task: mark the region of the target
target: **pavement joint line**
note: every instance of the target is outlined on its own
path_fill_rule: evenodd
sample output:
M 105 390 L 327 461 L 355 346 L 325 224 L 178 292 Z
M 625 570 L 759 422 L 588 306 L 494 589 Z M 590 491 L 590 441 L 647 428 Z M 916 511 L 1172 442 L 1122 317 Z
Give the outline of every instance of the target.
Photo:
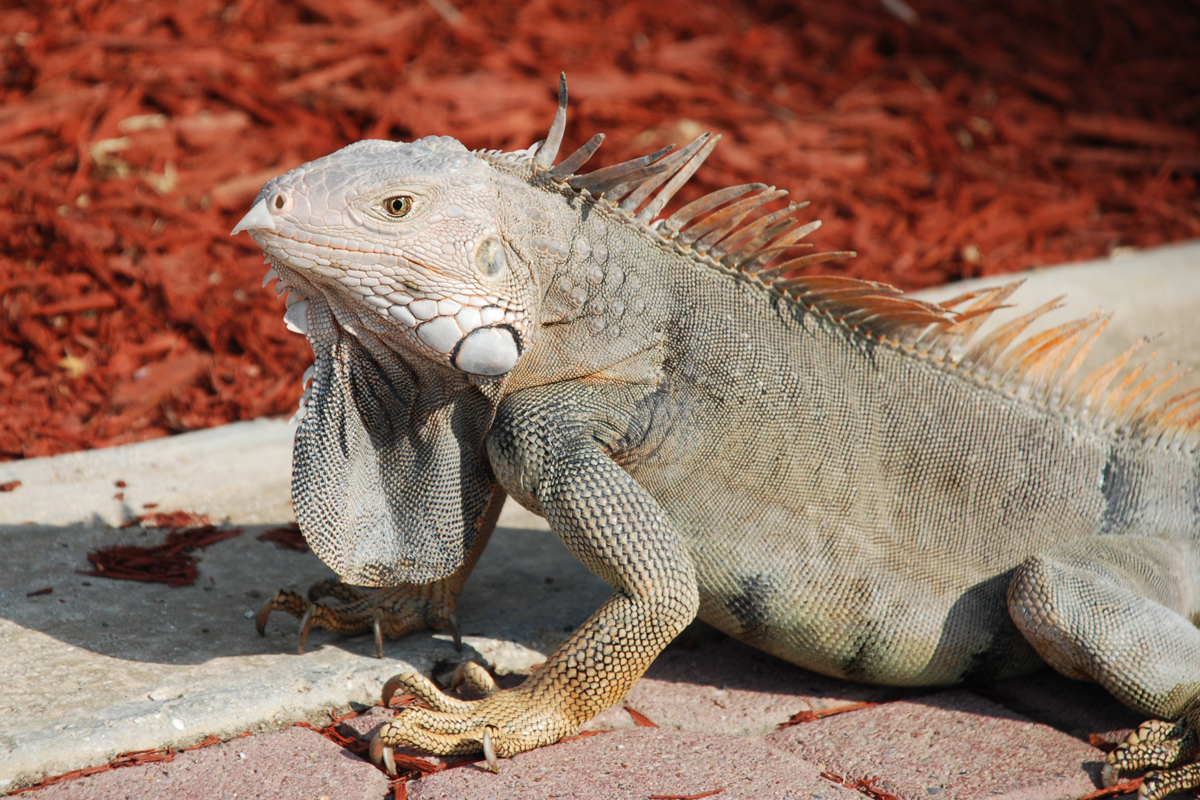
M 8 792 L 8 796 L 14 796 L 81 779 L 117 769 L 140 766 L 151 763 L 171 763 L 179 753 L 189 752 L 255 735 L 258 731 L 247 730 L 226 740 L 211 735 L 195 745 L 183 747 L 166 747 L 120 753 L 103 765 L 88 767 L 46 777 L 35 783 Z M 364 713 L 369 708 L 338 715 L 336 709 L 330 709 L 330 723 L 322 728 L 301 720 L 291 726 L 310 730 L 329 740 L 345 751 L 361 757 L 388 777 L 391 785 L 404 784 L 429 774 L 478 762 L 483 759 L 463 759 L 449 763 L 426 762 L 428 767 L 409 768 L 398 777 L 388 776 L 384 767 L 369 761 L 367 743 L 339 733 L 337 726 Z M 406 758 L 406 762 L 422 760 L 414 757 L 408 757 L 398 754 L 397 758 Z

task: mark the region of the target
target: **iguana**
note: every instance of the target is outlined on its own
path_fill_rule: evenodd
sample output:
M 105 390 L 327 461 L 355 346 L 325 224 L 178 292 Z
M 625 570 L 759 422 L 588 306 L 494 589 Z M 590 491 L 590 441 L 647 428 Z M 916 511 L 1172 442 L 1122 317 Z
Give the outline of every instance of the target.
M 269 181 L 234 232 L 249 231 L 288 296 L 287 322 L 307 335 L 315 354 L 295 442 L 292 502 L 311 548 L 346 582 L 315 587 L 347 602 L 331 607 L 283 590 L 262 611 L 285 610 L 332 631 L 397 635 L 424 628 L 455 628 L 454 601 L 487 541 L 506 495 L 545 518 L 564 545 L 616 592 L 518 687 L 502 690 L 474 664 L 459 674 L 483 699 L 456 700 L 419 674 L 401 674 L 385 685 L 385 697 L 403 689 L 430 706 L 405 708 L 378 732 L 371 753 L 388 764 L 397 745 L 442 754 L 484 752 L 489 761 L 557 741 L 624 696 L 660 652 L 693 618 L 797 665 L 836 677 L 899 686 L 942 685 L 1020 675 L 1047 663 L 1069 677 L 1094 680 L 1132 708 L 1152 718 L 1108 756 L 1109 772 L 1153 768 L 1140 791 L 1148 799 L 1200 783 L 1200 475 L 1200 393 L 1164 397 L 1180 371 L 1131 368 L 1131 351 L 1080 380 L 1080 364 L 1107 320 L 1098 313 L 1022 339 L 1020 333 L 1053 302 L 979 337 L 979 327 L 1015 287 L 990 289 L 931 305 L 877 283 L 806 275 L 800 270 L 843 253 L 795 254 L 819 223 L 801 223 L 798 204 L 763 212 L 786 193 L 758 183 L 718 190 L 660 219 L 664 206 L 713 150 L 715 137 L 583 174 L 601 134 L 555 165 L 566 121 L 566 79 L 547 140 L 520 152 L 470 151 L 451 137 L 359 142 Z M 387 587 L 369 596 L 346 585 Z

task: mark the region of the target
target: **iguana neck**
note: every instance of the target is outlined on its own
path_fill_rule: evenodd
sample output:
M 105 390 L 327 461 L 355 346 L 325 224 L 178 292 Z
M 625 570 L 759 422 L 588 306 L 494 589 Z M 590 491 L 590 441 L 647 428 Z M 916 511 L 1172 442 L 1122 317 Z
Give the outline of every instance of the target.
M 540 288 L 540 325 L 529 350 L 505 383 L 505 394 L 524 388 L 578 378 L 615 379 L 636 383 L 657 381 L 664 335 L 676 307 L 669 282 L 656 273 L 657 267 L 632 256 L 646 247 L 651 238 L 631 226 L 613 224 L 616 215 L 603 206 L 605 201 L 565 194 L 559 188 L 527 186 L 521 202 L 510 205 L 510 246 L 523 258 L 534 264 Z

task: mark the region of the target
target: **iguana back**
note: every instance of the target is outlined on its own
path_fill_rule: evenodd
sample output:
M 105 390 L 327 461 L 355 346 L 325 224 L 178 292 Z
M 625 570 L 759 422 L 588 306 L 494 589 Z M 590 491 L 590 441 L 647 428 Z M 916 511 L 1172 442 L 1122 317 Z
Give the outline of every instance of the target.
M 886 287 L 828 279 L 765 282 L 676 246 L 598 203 L 584 221 L 574 215 L 534 214 L 526 235 L 593 251 L 591 258 L 565 261 L 546 273 L 546 304 L 569 310 L 564 332 L 531 347 L 511 381 L 560 369 L 564 353 L 592 355 L 598 367 L 620 360 L 614 378 L 637 387 L 619 408 L 603 407 L 614 459 L 660 502 L 685 540 L 698 572 L 702 619 L 736 637 L 803 666 L 840 677 L 909 686 L 1018 675 L 1041 663 L 1010 620 L 1004 598 L 1012 571 L 1028 557 L 1060 542 L 1107 533 L 1173 533 L 1193 541 L 1199 530 L 1200 462 L 1191 448 L 1154 427 L 1161 419 L 1134 409 L 1159 383 L 1126 382 L 1105 396 L 1099 379 L 1084 386 L 1095 394 L 1072 393 L 1069 355 L 1076 366 L 1104 320 L 1097 315 L 1058 328 L 1023 352 L 1012 327 L 968 348 L 964 342 L 1011 288 L 973 298 L 976 315 L 955 328 L 929 325 L 941 311 L 903 303 Z M 570 390 L 578 398 L 590 393 L 586 381 Z M 603 262 L 593 252 L 598 241 L 609 253 Z

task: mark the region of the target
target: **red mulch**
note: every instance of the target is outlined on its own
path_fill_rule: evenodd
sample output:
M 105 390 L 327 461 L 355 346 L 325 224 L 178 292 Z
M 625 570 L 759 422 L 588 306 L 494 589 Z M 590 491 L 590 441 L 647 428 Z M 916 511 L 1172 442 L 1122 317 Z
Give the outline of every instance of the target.
M 821 777 L 834 783 L 857 791 L 874 800 L 900 800 L 900 797 L 874 786 L 881 778 L 856 779 L 842 776 L 827 770 L 820 773 Z
M 629 704 L 625 704 L 624 708 L 630 716 L 637 727 L 649 727 L 656 728 L 660 727 L 648 717 L 637 710 Z
M 287 549 L 299 552 L 308 552 L 309 548 L 297 523 L 290 524 L 265 531 L 256 538 L 262 541 L 269 541 L 273 543 L 280 549 Z
M 156 546 L 116 546 L 89 552 L 87 557 L 96 569 L 76 571 L 81 574 L 112 579 L 160 583 L 175 587 L 192 585 L 199 576 L 198 567 L 199 557 L 191 555 L 192 551 L 204 548 L 219 541 L 238 536 L 243 532 L 239 529 L 218 530 L 212 525 L 202 525 L 198 527 L 181 527 L 170 530 L 163 544 Z M 176 513 L 191 516 L 186 511 Z M 166 517 L 171 515 L 146 515 Z
M 910 25 L 889 10 L 898 0 L 666 0 L 623 4 L 544 0 L 525 3 L 263 0 L 128 3 L 124 0 L 27 1 L 0 11 L 0 458 L 19 458 L 140 440 L 262 415 L 291 413 L 309 355 L 302 338 L 286 334 L 273 293 L 260 289 L 261 259 L 248 237 L 226 235 L 266 178 L 360 138 L 452 134 L 472 147 L 522 147 L 543 136 L 551 120 L 559 69 L 569 73 L 572 104 L 566 152 L 599 130 L 610 134 L 597 167 L 714 129 L 726 138 L 680 202 L 722 185 L 762 179 L 792 190 L 827 224 L 814 240 L 823 249 L 857 249 L 861 257 L 829 268 L 910 288 L 1200 236 L 1196 180 L 1200 165 L 1200 12 L 1189 0 L 905 0 L 918 15 Z
M 13 790 L 13 795 L 33 791 L 63 782 L 75 780 L 115 769 L 152 763 L 173 761 L 178 753 L 200 749 L 222 743 L 219 737 L 211 735 L 194 745 L 181 748 L 168 747 L 122 753 L 103 765 L 85 768 L 45 778 L 31 785 Z M 393 796 L 398 800 L 405 796 L 405 781 L 453 767 L 473 763 L 477 759 L 465 759 L 450 763 L 428 761 L 397 752 L 395 758 L 400 777 L 392 781 Z M 297 722 L 292 726 L 306 728 L 328 739 L 340 747 L 364 759 L 369 761 L 369 743 L 343 734 L 338 729 L 339 723 L 357 716 L 361 712 L 354 711 L 338 716 L 333 709 L 330 724 L 320 728 L 306 722 Z M 246 731 L 230 739 L 238 739 L 254 735 L 254 731 Z
M 722 793 L 726 787 L 722 787 L 697 794 L 689 795 L 663 795 L 655 794 L 649 796 L 649 800 L 700 800 Z
M 777 725 L 779 729 L 816 721 L 822 718 L 839 714 L 863 709 L 883 704 L 879 702 L 858 702 L 843 706 L 816 710 L 806 709 L 791 716 L 788 720 Z
M 205 514 L 180 510 L 171 512 L 152 512 L 134 517 L 123 523 L 120 527 L 131 527 L 137 525 L 147 528 L 199 528 L 212 525 L 212 521 Z M 148 503 L 143 506 L 149 508 L 156 507 L 158 503 Z M 124 481 L 117 481 L 119 485 L 124 485 Z
M 1105 800 L 1127 794 L 1136 794 L 1144 780 L 1143 776 L 1118 783 L 1110 787 L 1102 788 L 1077 798 L 1077 800 Z

